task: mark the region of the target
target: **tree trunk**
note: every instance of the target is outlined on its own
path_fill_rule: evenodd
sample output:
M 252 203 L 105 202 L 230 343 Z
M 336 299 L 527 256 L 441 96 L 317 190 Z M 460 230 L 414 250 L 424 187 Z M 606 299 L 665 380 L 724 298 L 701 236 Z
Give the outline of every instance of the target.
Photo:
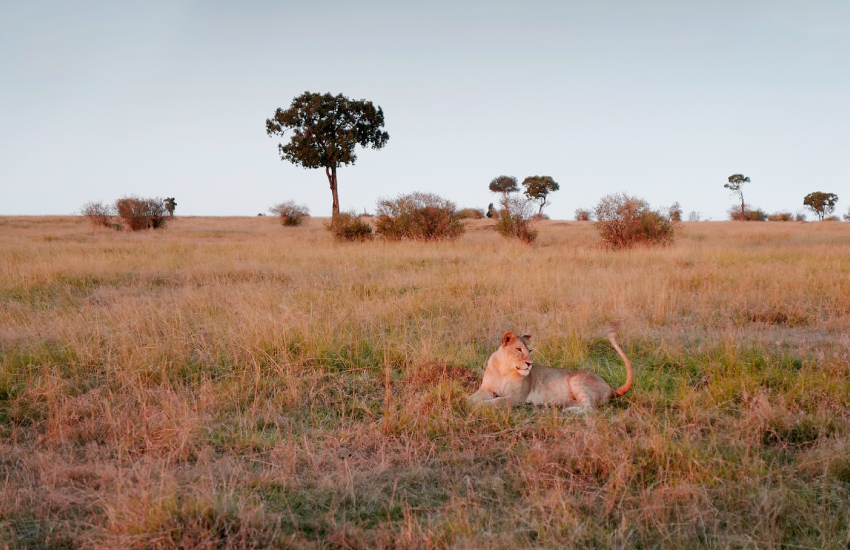
M 743 221 L 747 221 L 745 215 L 745 205 L 743 197 L 743 194 L 741 194 L 741 198 L 742 202 L 741 210 L 742 216 L 741 220 Z
M 332 212 L 332 217 L 336 217 L 339 213 L 339 204 L 337 188 L 337 183 L 336 166 L 334 166 L 329 169 L 326 166 L 326 174 L 328 178 L 333 199 Z

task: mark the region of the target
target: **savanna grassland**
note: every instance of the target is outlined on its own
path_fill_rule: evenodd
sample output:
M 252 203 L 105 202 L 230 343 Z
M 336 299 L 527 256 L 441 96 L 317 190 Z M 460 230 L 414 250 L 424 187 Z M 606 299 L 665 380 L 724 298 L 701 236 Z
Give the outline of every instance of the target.
M 283 228 L 272 218 L 178 218 L 164 230 L 135 233 L 94 229 L 82 218 L 0 218 L 0 548 L 610 548 L 847 548 L 850 535 L 850 223 L 685 223 L 673 247 L 612 252 L 601 248 L 591 223 L 544 222 L 535 246 L 504 240 L 486 220 L 472 222 L 456 243 L 335 243 L 316 218 L 301 228 Z M 537 363 L 593 369 L 614 386 L 624 381 L 624 368 L 604 336 L 611 319 L 623 319 L 619 340 L 637 369 L 634 391 L 592 415 L 573 416 L 554 409 L 523 407 L 510 412 L 475 409 L 464 398 L 477 388 L 484 362 L 506 330 L 533 333 Z

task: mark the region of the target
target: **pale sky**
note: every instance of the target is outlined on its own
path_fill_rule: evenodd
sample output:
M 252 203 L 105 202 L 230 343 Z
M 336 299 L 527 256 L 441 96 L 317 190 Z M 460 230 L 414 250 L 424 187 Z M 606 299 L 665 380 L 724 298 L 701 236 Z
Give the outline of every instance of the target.
M 0 215 L 76 213 L 87 200 L 111 202 L 124 195 L 176 197 L 178 215 L 254 215 L 285 199 L 308 205 L 314 216 L 330 215 L 331 195 L 323 170 L 304 170 L 279 159 L 276 139 L 265 135 L 264 120 L 304 91 L 340 93 L 354 99 L 368 99 L 383 109 L 390 140 L 382 151 L 360 150 L 357 164 L 339 169 L 341 209 L 373 212 L 376 199 L 414 191 L 436 192 L 463 207 L 484 207 L 495 200 L 487 185 L 495 175 L 551 175 L 561 186 L 546 213 L 557 219 L 572 219 L 576 207 L 590 208 L 605 194 L 623 191 L 661 207 L 678 200 L 685 213 L 700 211 L 703 218 L 723 219 L 735 200 L 723 186 L 729 174 L 742 173 L 753 179 L 744 189 L 747 202 L 768 212 L 803 210 L 802 197 L 813 190 L 838 193 L 838 213 L 850 207 L 850 0 L 763 1 L 624 1 L 278 2 L 67 2 L 30 0 L 0 4 Z

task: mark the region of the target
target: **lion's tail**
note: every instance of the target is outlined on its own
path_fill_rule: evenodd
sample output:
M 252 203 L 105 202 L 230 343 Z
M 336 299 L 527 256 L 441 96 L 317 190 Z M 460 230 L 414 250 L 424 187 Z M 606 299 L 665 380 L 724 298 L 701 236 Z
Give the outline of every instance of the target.
M 622 396 L 628 392 L 631 388 L 633 383 L 633 373 L 631 363 L 616 341 L 616 334 L 619 327 L 619 322 L 612 322 L 609 328 L 608 336 L 610 343 L 625 363 L 627 378 L 624 385 L 616 389 L 612 390 L 612 396 L 617 397 Z

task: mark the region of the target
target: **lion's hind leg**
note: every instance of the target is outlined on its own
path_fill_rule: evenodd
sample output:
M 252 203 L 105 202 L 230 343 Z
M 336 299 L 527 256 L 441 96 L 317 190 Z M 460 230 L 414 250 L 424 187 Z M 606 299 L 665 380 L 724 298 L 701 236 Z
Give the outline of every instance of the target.
M 582 414 L 596 411 L 595 402 L 588 388 L 581 385 L 576 385 L 579 387 L 572 388 L 577 405 L 564 408 L 563 411 L 572 414 Z

